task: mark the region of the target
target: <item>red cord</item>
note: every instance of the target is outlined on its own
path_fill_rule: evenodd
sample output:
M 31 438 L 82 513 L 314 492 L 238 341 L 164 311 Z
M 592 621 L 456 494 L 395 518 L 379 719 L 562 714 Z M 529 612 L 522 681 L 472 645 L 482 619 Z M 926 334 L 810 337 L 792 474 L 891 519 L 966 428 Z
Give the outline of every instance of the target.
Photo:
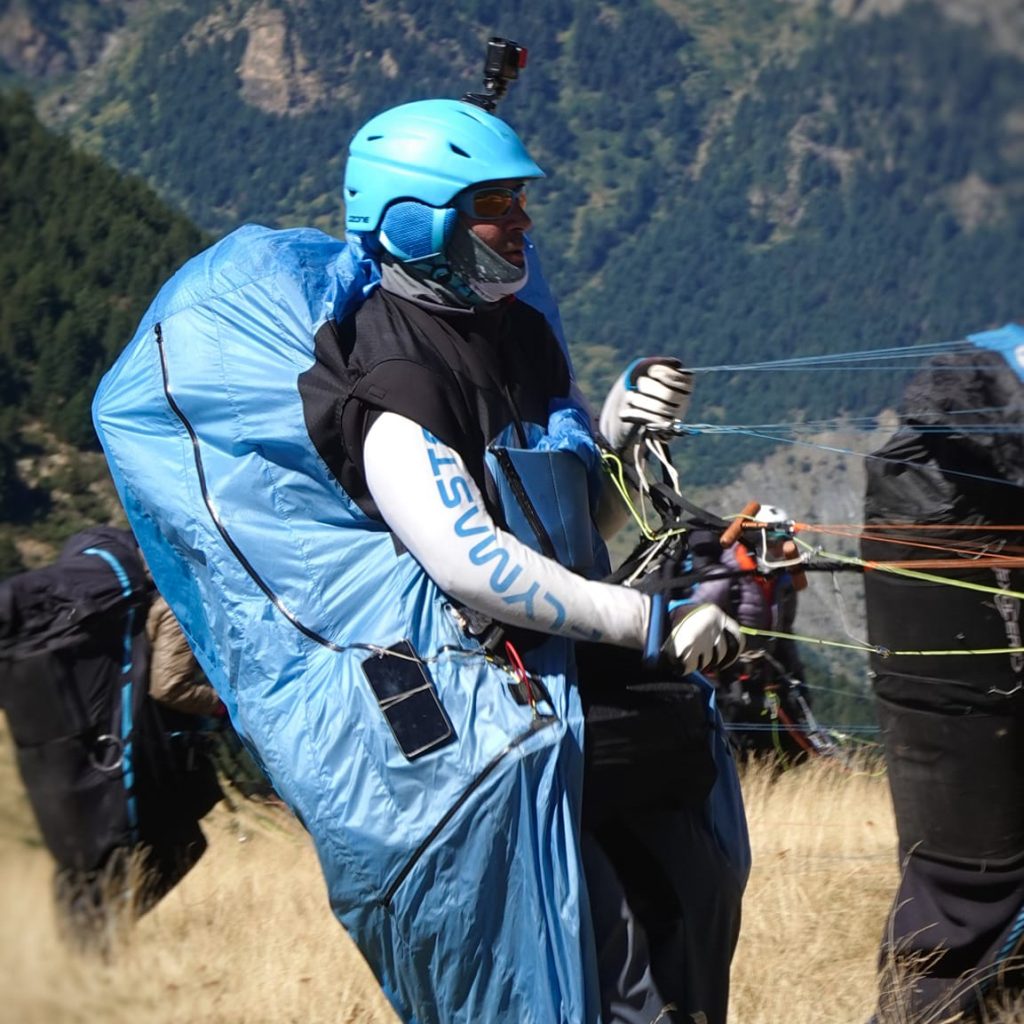
M 527 698 L 532 709 L 536 710 L 536 701 L 530 677 L 517 650 L 511 642 L 506 639 L 505 644 L 506 655 L 516 675 L 526 690 Z

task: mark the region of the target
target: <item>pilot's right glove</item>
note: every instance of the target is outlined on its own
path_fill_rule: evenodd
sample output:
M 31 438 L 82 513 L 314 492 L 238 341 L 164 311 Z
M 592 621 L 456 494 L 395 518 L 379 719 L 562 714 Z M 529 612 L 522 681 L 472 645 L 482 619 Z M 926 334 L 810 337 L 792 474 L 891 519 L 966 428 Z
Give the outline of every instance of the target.
M 671 436 L 675 423 L 685 417 L 693 389 L 693 374 L 677 359 L 670 357 L 652 357 L 633 361 L 611 388 L 603 405 L 599 422 L 601 432 L 615 450 L 621 451 L 642 429 L 649 433 L 665 437 Z
M 696 671 L 712 671 L 728 666 L 741 654 L 745 646 L 739 625 L 716 605 L 704 603 L 695 605 L 683 605 L 672 613 L 669 635 L 664 645 L 664 652 L 679 664 L 684 675 Z

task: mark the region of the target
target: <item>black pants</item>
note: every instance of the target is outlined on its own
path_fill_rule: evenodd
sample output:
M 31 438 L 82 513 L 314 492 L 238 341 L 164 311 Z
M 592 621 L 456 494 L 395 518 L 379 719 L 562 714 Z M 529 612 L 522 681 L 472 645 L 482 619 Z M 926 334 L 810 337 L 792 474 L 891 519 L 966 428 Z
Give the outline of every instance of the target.
M 717 777 L 706 705 L 698 684 L 668 677 L 643 678 L 635 651 L 580 647 L 578 654 L 586 727 L 583 816 L 584 830 L 583 857 L 596 939 L 603 1019 L 609 1024 L 677 1024 L 726 1024 L 730 966 L 739 931 L 742 885 L 706 821 L 706 802 Z
M 695 1020 L 708 1024 L 726 1024 L 731 960 L 739 936 L 742 889 L 698 808 L 669 812 L 638 812 L 606 825 L 584 842 L 584 861 L 597 946 L 603 1020 L 611 1024 L 688 1024 Z
M 948 702 L 929 708 L 910 706 L 879 698 L 878 706 L 899 839 L 902 875 L 882 944 L 882 973 L 889 975 L 881 989 L 880 1014 L 894 1005 L 893 985 L 901 990 L 905 1008 L 914 1013 L 942 1004 L 951 1016 L 958 1009 L 973 1013 L 988 995 L 1024 992 L 1024 975 L 1018 963 L 1024 934 L 1024 715 L 1008 702 L 1005 709 Z

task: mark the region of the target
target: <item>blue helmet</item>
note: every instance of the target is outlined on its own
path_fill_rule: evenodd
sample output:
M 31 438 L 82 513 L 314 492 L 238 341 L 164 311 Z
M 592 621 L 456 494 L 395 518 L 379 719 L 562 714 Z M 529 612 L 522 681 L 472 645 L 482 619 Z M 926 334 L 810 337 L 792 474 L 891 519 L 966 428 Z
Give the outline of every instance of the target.
M 501 120 L 473 104 L 458 100 L 436 99 L 404 104 L 379 114 L 358 130 L 350 145 L 343 190 L 346 213 L 346 230 L 357 232 L 376 232 L 388 206 L 400 200 L 411 200 L 439 210 L 435 236 L 441 237 L 451 219 L 443 209 L 461 190 L 480 182 L 504 179 L 533 179 L 545 176 L 513 130 Z

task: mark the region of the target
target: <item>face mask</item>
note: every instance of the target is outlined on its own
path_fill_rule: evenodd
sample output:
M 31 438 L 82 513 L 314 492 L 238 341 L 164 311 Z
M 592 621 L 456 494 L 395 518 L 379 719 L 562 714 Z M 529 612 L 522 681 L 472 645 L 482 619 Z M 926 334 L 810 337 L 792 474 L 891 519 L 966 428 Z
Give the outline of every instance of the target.
M 385 218 L 377 241 L 389 256 L 383 262 L 390 272 L 384 276 L 387 288 L 413 298 L 466 308 L 493 303 L 520 290 L 528 280 L 527 267 L 520 268 L 502 258 L 455 218 L 455 210 L 449 210 L 443 223 L 434 215 L 440 211 L 409 200 L 392 207 Z
M 507 261 L 483 242 L 460 222 L 454 228 L 446 248 L 446 254 L 454 276 L 466 285 L 486 302 L 495 302 L 506 296 L 516 294 L 528 281 L 528 266 L 519 267 Z

